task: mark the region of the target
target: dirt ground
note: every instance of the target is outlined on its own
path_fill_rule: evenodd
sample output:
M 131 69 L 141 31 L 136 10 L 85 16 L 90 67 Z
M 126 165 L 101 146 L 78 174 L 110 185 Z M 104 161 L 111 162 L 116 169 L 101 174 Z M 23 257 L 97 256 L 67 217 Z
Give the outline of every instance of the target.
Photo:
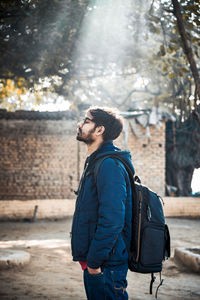
M 82 280 L 82 272 L 78 263 L 72 262 L 69 233 L 71 225 L 71 218 L 65 220 L 49 221 L 38 221 L 34 223 L 20 222 L 4 222 L 0 223 L 0 248 L 11 248 L 25 250 L 31 254 L 31 259 L 29 264 L 24 267 L 4 270 L 0 270 L 0 300 L 29 300 L 33 299 L 66 300 L 72 299 L 77 300 L 82 300 L 86 299 L 84 292 Z M 191 272 L 175 264 L 173 258 L 164 263 L 163 275 L 164 281 L 164 285 L 159 289 L 158 299 L 163 300 L 183 300 L 200 299 L 200 275 Z M 188 247 L 200 245 L 200 219 L 193 220 L 189 219 L 168 218 L 167 220 L 170 230 L 172 242 L 172 255 L 175 247 Z M 129 299 L 154 299 L 154 297 L 148 294 L 150 275 L 129 272 L 128 277 L 128 287 Z M 157 276 L 154 292 L 159 282 L 159 276 Z

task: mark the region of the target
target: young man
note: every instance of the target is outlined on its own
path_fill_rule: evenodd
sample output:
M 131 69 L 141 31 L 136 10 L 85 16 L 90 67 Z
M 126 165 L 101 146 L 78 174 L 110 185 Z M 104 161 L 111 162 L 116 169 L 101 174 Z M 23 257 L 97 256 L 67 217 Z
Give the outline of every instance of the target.
M 126 279 L 128 268 L 128 255 L 125 244 L 129 245 L 131 237 L 131 224 L 132 210 L 131 189 L 128 174 L 123 164 L 118 160 L 114 158 L 107 158 L 103 160 L 99 168 L 96 179 L 94 173 L 94 167 L 99 158 L 107 154 L 113 154 L 118 155 L 127 161 L 130 167 L 134 171 L 131 161 L 130 153 L 127 151 L 122 151 L 113 145 L 113 140 L 119 136 L 123 128 L 123 120 L 113 109 L 96 107 L 90 107 L 87 112 L 85 119 L 78 124 L 77 135 L 77 140 L 84 142 L 88 148 L 88 156 L 86 160 L 83 174 L 79 186 L 78 193 L 72 227 L 72 255 L 74 261 L 79 261 L 84 271 L 84 283 L 87 299 L 92 300 L 99 300 L 128 299 L 128 295 L 126 291 L 127 283 Z

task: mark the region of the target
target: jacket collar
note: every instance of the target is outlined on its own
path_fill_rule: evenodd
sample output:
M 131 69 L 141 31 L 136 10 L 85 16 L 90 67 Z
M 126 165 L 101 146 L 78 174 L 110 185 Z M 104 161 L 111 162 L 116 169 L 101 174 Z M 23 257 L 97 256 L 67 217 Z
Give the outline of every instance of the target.
M 93 161 L 96 157 L 103 149 L 105 147 L 108 145 L 113 145 L 113 141 L 111 140 L 107 140 L 109 141 L 104 141 L 98 148 L 98 149 L 91 154 L 88 158 L 89 163 L 90 162 Z

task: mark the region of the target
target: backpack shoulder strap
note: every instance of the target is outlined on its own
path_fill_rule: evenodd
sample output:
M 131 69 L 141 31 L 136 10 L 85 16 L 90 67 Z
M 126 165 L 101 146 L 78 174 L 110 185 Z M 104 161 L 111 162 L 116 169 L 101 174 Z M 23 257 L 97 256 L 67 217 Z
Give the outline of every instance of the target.
M 130 178 L 132 179 L 134 175 L 131 169 L 125 160 L 117 155 L 113 154 L 108 154 L 98 159 L 97 160 L 94 167 L 94 174 L 95 182 L 97 182 L 97 178 L 100 167 L 103 161 L 108 158 L 112 158 L 117 160 L 121 162 L 124 166 L 126 170 L 127 171 Z
M 100 167 L 102 163 L 105 159 L 109 157 L 109 155 L 106 155 L 100 158 L 95 162 L 94 171 L 93 170 L 94 174 L 95 183 L 97 183 L 97 178 Z
M 121 162 L 124 166 L 132 182 L 134 175 L 134 174 L 129 166 L 125 160 L 117 155 L 116 153 L 116 156 L 113 152 L 113 154 L 108 154 L 99 158 L 95 163 L 94 170 L 94 177 L 96 184 L 97 182 L 97 178 L 100 167 L 103 161 L 108 158 L 112 158 Z

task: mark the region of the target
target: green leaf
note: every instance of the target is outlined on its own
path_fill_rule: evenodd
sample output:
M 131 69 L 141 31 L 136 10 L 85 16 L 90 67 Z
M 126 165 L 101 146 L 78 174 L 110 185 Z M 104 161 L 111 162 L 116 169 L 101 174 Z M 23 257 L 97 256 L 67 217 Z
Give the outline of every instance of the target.
M 163 72 L 168 72 L 168 66 L 165 65 L 163 68 Z
M 200 19 L 198 18 L 196 18 L 192 21 L 196 23 L 196 25 L 200 25 Z
M 178 40 L 176 39 L 170 39 L 170 42 L 176 44 L 177 44 Z
M 160 33 L 160 28 L 156 27 L 153 23 L 149 23 L 149 28 L 150 32 L 158 34 Z
M 192 41 L 193 43 L 198 42 L 200 41 L 200 38 L 194 37 L 193 36 Z
M 189 14 L 190 13 L 186 13 L 184 14 L 183 15 L 183 20 L 186 21 L 190 19 L 191 15 L 191 13 Z
M 175 73 L 171 73 L 173 72 L 169 73 L 169 75 L 168 75 L 170 79 L 173 79 L 175 77 Z
M 180 71 L 179 70 L 178 75 L 181 77 L 183 77 L 183 73 Z
M 182 69 L 181 67 L 181 71 L 185 73 L 188 73 L 189 71 L 189 70 L 183 67 Z
M 189 22 L 188 21 L 187 25 L 190 30 L 194 28 L 194 27 L 193 23 Z
M 197 48 L 195 51 L 194 51 L 196 56 L 199 58 L 200 58 L 199 53 Z
M 160 55 L 163 56 L 166 54 L 166 53 L 164 45 L 161 45 L 160 48 Z
M 183 6 L 184 10 L 186 10 L 196 13 L 198 11 L 199 7 L 199 5 L 187 5 Z
M 178 61 L 178 59 L 173 58 L 172 61 L 175 65 Z
M 160 18 L 155 16 L 151 15 L 150 19 L 152 19 L 150 20 L 156 23 L 159 23 L 160 22 Z
M 168 54 L 169 53 L 172 53 L 178 50 L 180 48 L 176 45 L 169 45 L 167 49 Z

